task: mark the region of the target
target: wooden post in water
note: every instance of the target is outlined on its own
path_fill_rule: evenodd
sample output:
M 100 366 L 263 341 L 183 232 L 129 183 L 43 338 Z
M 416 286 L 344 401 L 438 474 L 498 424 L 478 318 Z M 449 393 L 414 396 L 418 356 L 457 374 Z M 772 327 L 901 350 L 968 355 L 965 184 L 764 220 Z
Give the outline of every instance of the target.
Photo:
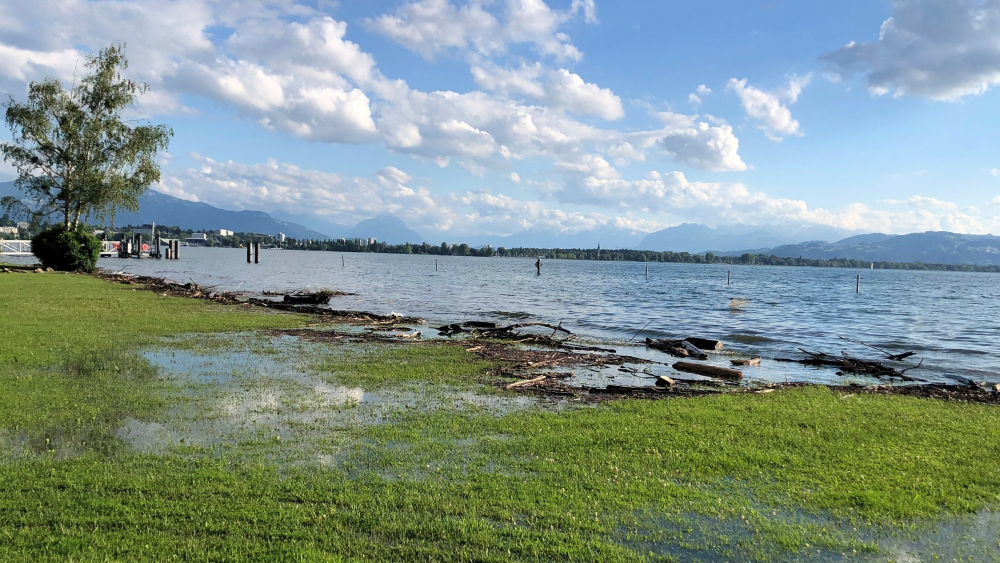
M 435 271 L 438 271 L 438 261 L 439 260 L 435 259 Z
M 731 270 L 728 270 L 727 273 L 727 285 L 731 285 Z
M 254 264 L 258 264 L 260 260 L 260 253 L 261 243 L 257 242 L 258 243 L 254 243 Z
M 179 239 L 178 239 L 174 241 L 174 251 L 173 255 L 174 259 L 179 259 L 179 248 L 180 244 L 179 243 Z
M 252 243 L 247 243 L 246 251 L 247 257 L 247 263 L 250 264 L 252 263 Z
M 860 292 L 860 274 L 857 275 L 856 288 L 856 293 L 859 294 Z
M 645 268 L 645 277 L 648 281 L 648 276 L 649 272 L 648 265 L 646 265 Z

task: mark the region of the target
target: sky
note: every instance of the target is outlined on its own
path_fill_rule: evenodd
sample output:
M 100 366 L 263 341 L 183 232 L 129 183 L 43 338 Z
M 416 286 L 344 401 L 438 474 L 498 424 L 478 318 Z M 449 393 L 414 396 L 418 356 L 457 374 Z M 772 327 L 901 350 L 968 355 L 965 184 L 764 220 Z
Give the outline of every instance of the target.
M 174 134 L 155 190 L 228 209 L 252 209 L 348 225 L 389 212 L 420 232 L 455 239 L 533 231 L 573 233 L 602 228 L 645 233 L 688 222 L 710 225 L 820 225 L 852 231 L 902 233 L 932 230 L 1000 234 L 1000 40 L 1000 0 L 796 1 L 789 0 L 672 2 L 579 0 L 253 1 L 180 0 L 174 1 L 0 0 L 0 92 L 23 101 L 29 82 L 53 76 L 69 84 L 83 72 L 84 57 L 115 42 L 125 43 L 129 76 L 150 86 L 128 117 L 173 126 Z M 0 181 L 14 178 L 14 169 L 0 162 Z

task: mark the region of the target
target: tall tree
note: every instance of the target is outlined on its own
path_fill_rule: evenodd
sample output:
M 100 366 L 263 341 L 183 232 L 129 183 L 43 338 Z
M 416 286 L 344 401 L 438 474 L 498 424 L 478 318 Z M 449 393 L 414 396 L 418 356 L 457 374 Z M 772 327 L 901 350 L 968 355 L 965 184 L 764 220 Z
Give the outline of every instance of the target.
M 56 78 L 30 83 L 27 103 L 19 103 L 11 96 L 6 103 L 5 121 L 12 132 L 12 142 L 0 144 L 0 154 L 17 169 L 18 177 L 15 183 L 29 201 L 25 203 L 9 196 L 0 201 L 0 205 L 9 210 L 26 209 L 37 219 L 60 215 L 64 228 L 76 228 L 83 218 L 112 219 L 118 209 L 137 210 L 139 198 L 153 182 L 160 181 L 160 170 L 154 159 L 157 153 L 166 150 L 173 132 L 169 126 L 142 124 L 124 119 L 122 114 L 149 86 L 123 77 L 128 65 L 123 45 L 114 45 L 87 59 L 86 67 L 91 72 L 67 91 Z

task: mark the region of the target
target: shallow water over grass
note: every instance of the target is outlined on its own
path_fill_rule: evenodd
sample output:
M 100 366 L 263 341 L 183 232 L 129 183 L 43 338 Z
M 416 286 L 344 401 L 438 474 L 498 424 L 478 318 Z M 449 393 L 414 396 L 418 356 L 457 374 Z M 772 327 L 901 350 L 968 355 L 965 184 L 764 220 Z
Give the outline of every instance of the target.
M 305 319 L 249 312 L 103 285 L 90 277 L 45 275 L 5 279 L 23 299 L 0 304 L 32 321 L 3 326 L 10 338 L 0 342 L 0 561 L 202 560 L 209 556 L 219 560 L 538 561 L 749 560 L 753 561 L 870 560 L 996 560 L 997 523 L 989 509 L 1000 504 L 1000 412 L 996 407 L 902 397 L 835 393 L 823 387 L 660 401 L 623 400 L 582 407 L 497 391 L 491 365 L 458 345 L 375 343 L 360 330 L 345 343 L 321 343 L 257 333 L 217 334 L 260 327 L 302 326 Z M 144 357 L 121 343 L 151 343 Z M 198 329 L 209 336 L 157 338 Z
M 528 484 L 529 491 L 550 480 L 545 476 L 552 468 L 563 493 L 584 496 L 537 512 L 515 503 L 513 522 L 496 524 L 536 530 L 540 520 L 564 521 L 563 526 L 592 528 L 591 533 L 644 558 L 676 561 L 897 561 L 947 560 L 1000 561 L 1000 519 L 987 509 L 965 516 L 951 515 L 878 524 L 858 514 L 796 509 L 796 500 L 760 502 L 753 488 L 728 478 L 704 477 L 692 489 L 690 477 L 668 474 L 663 482 L 670 491 L 665 505 L 662 499 L 633 513 L 623 509 L 638 502 L 641 506 L 659 496 L 646 494 L 607 504 L 588 490 L 587 478 L 566 493 L 573 470 L 566 458 L 586 454 L 588 448 L 542 453 L 559 443 L 537 443 L 529 448 L 523 424 L 510 424 L 511 416 L 567 415 L 566 404 L 496 391 L 495 388 L 475 383 L 449 354 L 461 347 L 428 345 L 393 346 L 373 343 L 315 343 L 292 337 L 265 337 L 254 333 L 171 339 L 142 354 L 160 373 L 176 400 L 161 421 L 126 420 L 116 434 L 138 453 L 276 464 L 288 471 L 304 469 L 339 472 L 361 483 L 372 480 L 433 489 L 481 486 L 494 481 Z M 603 486 L 630 488 L 627 479 L 641 478 L 641 487 L 650 487 L 642 473 L 627 478 L 617 467 Z M 560 419 L 540 419 L 541 428 L 553 423 L 585 436 L 594 426 Z M 630 384 L 616 365 L 598 370 L 592 377 Z M 644 424 L 640 419 L 621 412 L 621 425 Z M 540 489 L 535 494 L 544 507 L 552 490 Z M 584 506 L 593 511 L 590 525 L 580 521 Z M 572 440 L 572 434 L 557 434 L 557 441 Z M 683 431 L 666 422 L 668 432 Z M 685 449 L 682 458 L 696 453 Z M 451 379 L 440 370 L 457 374 Z
M 137 452 L 163 454 L 202 449 L 233 455 L 259 450 L 293 463 L 314 459 L 325 465 L 350 442 L 349 433 L 366 426 L 390 423 L 409 412 L 430 412 L 442 409 L 499 416 L 518 410 L 551 407 L 553 402 L 528 396 L 498 393 L 489 387 L 458 377 L 448 382 L 419 377 L 409 380 L 401 373 L 408 363 L 425 377 L 440 369 L 440 359 L 422 356 L 421 351 L 434 347 L 393 350 L 391 346 L 366 343 L 331 344 L 302 341 L 295 337 L 273 337 L 249 333 L 167 339 L 141 354 L 157 370 L 174 397 L 162 420 L 150 421 L 127 419 L 115 434 Z M 372 360 L 387 354 L 397 360 L 393 368 L 371 365 Z M 363 374 L 366 360 L 369 373 Z

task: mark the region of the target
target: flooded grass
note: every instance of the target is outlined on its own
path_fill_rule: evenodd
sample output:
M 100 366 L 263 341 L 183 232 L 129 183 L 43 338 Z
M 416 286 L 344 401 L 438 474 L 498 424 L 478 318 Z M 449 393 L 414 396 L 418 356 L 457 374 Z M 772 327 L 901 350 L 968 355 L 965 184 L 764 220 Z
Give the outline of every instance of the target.
M 24 288 L 0 276 L 27 300 L 18 307 L 34 321 L 20 333 L 17 322 L 4 325 L 12 339 L 39 337 L 44 326 L 62 334 L 23 348 L 0 340 L 0 561 L 202 560 L 405 561 L 856 561 L 1000 560 L 1000 520 L 992 510 L 1000 500 L 1000 411 L 996 407 L 883 395 L 845 396 L 821 387 L 673 400 L 626 400 L 590 405 L 518 395 L 485 384 L 495 366 L 458 346 L 438 343 L 386 344 L 358 338 L 332 342 L 254 332 L 258 326 L 293 326 L 303 321 L 292 316 L 250 314 L 197 302 L 195 307 L 113 287 L 120 311 L 139 308 L 160 324 L 114 319 L 86 305 L 67 316 L 48 298 L 53 291 L 70 302 L 104 290 L 81 276 L 35 276 L 69 281 Z M 28 348 L 38 356 L 23 366 L 18 358 Z M 90 326 L 114 320 L 116 330 Z

